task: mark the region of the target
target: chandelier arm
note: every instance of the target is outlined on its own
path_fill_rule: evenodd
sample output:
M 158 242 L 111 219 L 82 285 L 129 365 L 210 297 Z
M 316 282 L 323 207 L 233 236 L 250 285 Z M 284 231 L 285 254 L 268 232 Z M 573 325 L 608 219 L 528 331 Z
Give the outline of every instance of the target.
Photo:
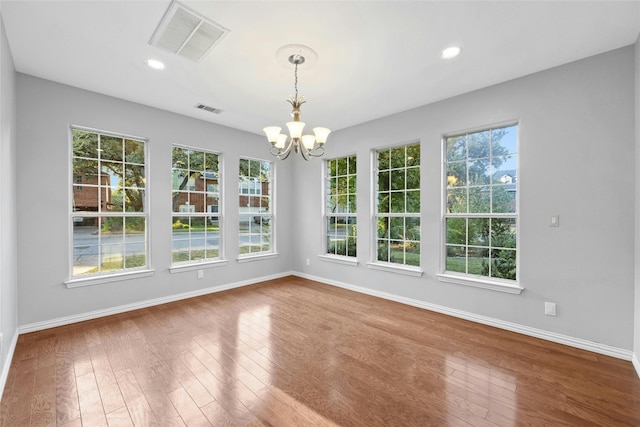
M 309 153 L 307 149 L 302 145 L 301 144 L 300 153 L 306 162 L 307 161 L 309 160 L 309 157 L 306 156 L 309 154 Z
M 316 148 L 307 152 L 307 153 L 309 156 L 316 157 L 320 157 L 325 154 L 325 152 L 324 147 L 318 147 Z

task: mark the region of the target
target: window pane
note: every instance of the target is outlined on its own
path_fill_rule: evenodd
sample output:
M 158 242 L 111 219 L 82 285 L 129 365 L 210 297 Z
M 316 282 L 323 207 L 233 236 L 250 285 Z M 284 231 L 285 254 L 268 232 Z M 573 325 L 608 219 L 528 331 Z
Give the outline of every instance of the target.
M 340 175 L 346 175 L 347 173 L 347 158 L 342 158 L 338 159 L 337 164 L 337 174 Z
M 389 262 L 389 242 L 386 240 L 378 240 L 377 259 L 379 261 Z
M 77 129 L 73 129 L 72 134 L 73 156 L 98 159 L 98 134 Z
M 491 276 L 493 277 L 512 280 L 516 279 L 516 250 L 498 249 L 493 249 L 491 252 Z
M 456 187 L 465 186 L 467 183 L 466 177 L 467 175 L 467 162 L 453 162 L 447 164 L 447 187 Z
M 378 217 L 377 222 L 377 234 L 378 238 L 385 238 L 385 239 L 389 238 L 389 217 Z
M 420 144 L 415 144 L 413 145 L 407 146 L 406 155 L 406 167 L 419 166 L 420 164 Z
M 408 170 L 407 168 L 406 181 L 406 188 L 409 189 L 419 189 L 420 187 L 420 172 L 419 168 L 409 168 Z
M 483 186 L 481 187 L 469 187 L 469 213 L 488 213 L 490 208 L 490 186 Z
M 447 189 L 447 213 L 467 213 L 467 190 L 465 187 L 460 189 Z
M 129 139 L 125 139 L 124 144 L 125 142 L 125 162 L 130 163 L 135 163 L 141 165 L 145 165 L 144 147 L 144 143 L 141 141 Z
M 390 194 L 391 198 L 391 213 L 405 213 L 405 192 L 401 191 L 399 192 L 393 192 Z
M 464 247 L 451 246 L 447 246 L 446 249 L 447 253 L 446 258 L 446 271 L 466 273 L 466 255 Z
M 108 160 L 123 161 L 123 139 L 118 137 L 102 135 L 100 139 L 100 158 L 103 160 Z
M 386 192 L 378 194 L 377 211 L 380 213 L 386 213 L 390 211 L 390 193 Z
M 390 188 L 390 172 L 386 171 L 387 172 L 380 172 L 378 175 L 378 191 L 388 191 Z
M 389 219 L 390 229 L 390 239 L 400 239 L 404 236 L 405 232 L 405 226 L 403 217 L 392 217 Z
M 491 220 L 491 244 L 493 247 L 510 248 L 516 248 L 516 219 L 501 219 L 497 218 Z
M 468 227 L 469 245 L 482 246 L 489 246 L 489 226 L 490 220 L 487 218 L 468 218 Z
M 483 275 L 488 276 L 488 258 L 489 250 L 484 248 L 468 248 L 468 273 L 471 274 Z
M 406 213 L 420 213 L 420 190 L 413 191 L 406 191 Z
M 486 158 L 490 158 L 490 131 L 484 131 L 480 132 L 469 134 L 468 139 L 468 157 L 471 159 Z
M 394 148 L 390 150 L 390 168 L 394 169 L 395 168 L 405 168 L 405 147 L 400 147 Z
M 466 218 L 446 218 L 446 243 L 453 244 L 466 245 Z
M 458 160 L 466 160 L 466 139 L 464 135 L 462 136 L 457 136 L 446 138 L 447 162 L 452 162 Z
M 383 150 L 377 152 L 378 170 L 382 171 L 384 170 L 388 170 L 390 166 L 390 150 Z
M 493 155 L 495 156 L 508 153 L 510 154 L 517 153 L 517 126 L 513 126 L 505 127 L 506 128 L 495 129 L 492 131 Z

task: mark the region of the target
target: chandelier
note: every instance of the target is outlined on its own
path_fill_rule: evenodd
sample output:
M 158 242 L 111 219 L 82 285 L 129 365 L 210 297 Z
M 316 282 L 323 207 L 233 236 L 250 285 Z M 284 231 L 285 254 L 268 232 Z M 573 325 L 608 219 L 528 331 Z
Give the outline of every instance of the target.
M 290 96 L 287 102 L 289 102 L 293 108 L 292 113 L 293 121 L 287 122 L 286 125 L 289 131 L 289 136 L 280 132 L 282 128 L 277 126 L 270 126 L 263 129 L 271 146 L 270 150 L 271 154 L 283 160 L 287 158 L 292 152 L 300 153 L 305 160 L 309 160 L 312 157 L 318 157 L 324 155 L 324 145 L 330 132 L 329 128 L 319 127 L 313 128 L 314 135 L 302 135 L 302 133 L 305 123 L 300 120 L 300 106 L 306 102 L 303 96 L 298 96 L 298 89 L 297 85 L 298 81 L 298 66 L 305 62 L 305 56 L 299 53 L 295 53 L 288 56 L 288 61 L 296 67 L 294 72 L 295 80 L 294 84 L 295 92 L 295 96 Z M 303 47 L 298 45 L 290 45 L 292 46 Z

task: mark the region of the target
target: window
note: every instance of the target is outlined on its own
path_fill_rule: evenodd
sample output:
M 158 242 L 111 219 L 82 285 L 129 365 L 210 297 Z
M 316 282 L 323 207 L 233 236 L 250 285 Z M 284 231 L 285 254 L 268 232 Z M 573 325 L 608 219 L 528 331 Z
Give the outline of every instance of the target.
M 219 155 L 215 153 L 192 148 L 174 145 L 172 149 L 172 257 L 173 265 L 199 263 L 221 259 L 221 236 L 220 229 L 221 225 L 220 206 L 221 197 L 219 192 L 220 184 Z
M 326 254 L 337 255 L 356 257 L 357 220 L 356 213 L 356 155 L 349 156 L 326 161 L 326 200 L 325 204 L 326 244 Z
M 487 278 L 517 280 L 517 190 L 518 186 L 517 149 L 517 124 L 444 137 L 446 154 L 445 163 L 446 175 L 444 185 L 446 193 L 444 222 L 445 236 L 445 272 L 450 273 L 481 276 Z
M 144 140 L 73 127 L 71 131 L 72 155 L 72 204 L 71 208 L 72 244 L 72 258 L 71 279 L 111 274 L 143 269 L 148 266 L 147 210 L 145 169 L 146 164 Z
M 376 261 L 412 266 L 420 266 L 420 143 L 376 151 L 376 194 L 375 222 L 377 226 L 376 249 Z
M 273 211 L 272 184 L 273 178 L 271 162 L 251 159 L 241 158 L 239 164 L 239 252 L 241 257 L 269 253 L 273 252 L 272 236 Z

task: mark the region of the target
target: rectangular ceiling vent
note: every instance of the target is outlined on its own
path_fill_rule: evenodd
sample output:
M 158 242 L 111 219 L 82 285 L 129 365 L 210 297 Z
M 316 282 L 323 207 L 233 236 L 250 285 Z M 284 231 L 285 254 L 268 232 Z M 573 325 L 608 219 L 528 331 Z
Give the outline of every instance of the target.
M 202 16 L 176 1 L 173 1 L 152 36 L 149 44 L 171 52 L 197 62 L 216 44 L 228 34 L 229 30 Z
M 219 114 L 223 112 L 223 110 L 212 107 L 202 104 L 197 104 L 195 107 L 195 108 L 206 111 L 216 114 Z

